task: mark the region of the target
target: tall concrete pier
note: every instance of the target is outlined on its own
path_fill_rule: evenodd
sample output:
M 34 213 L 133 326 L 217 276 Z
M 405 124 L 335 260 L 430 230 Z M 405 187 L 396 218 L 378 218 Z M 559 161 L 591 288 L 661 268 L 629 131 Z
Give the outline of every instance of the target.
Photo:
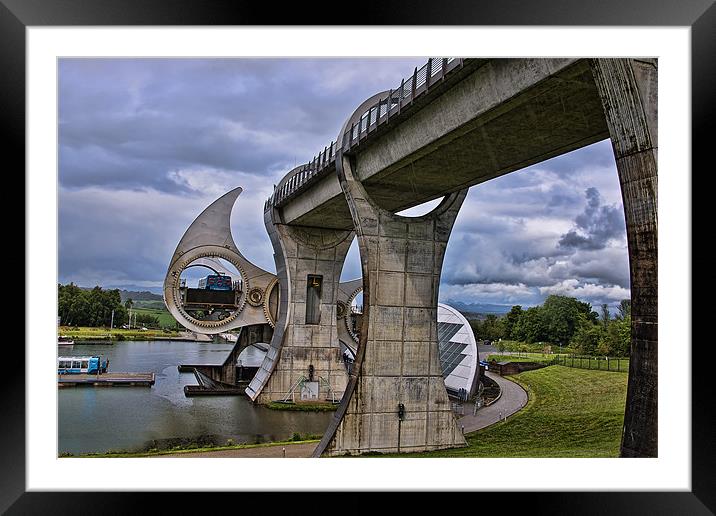
M 603 105 L 621 184 L 630 260 L 632 334 L 629 378 L 621 455 L 627 457 L 656 457 L 658 449 L 657 367 L 658 363 L 658 294 L 657 165 L 658 140 L 657 133 L 657 59 L 593 59 L 591 63 L 595 80 Z
M 456 217 L 467 193 L 467 188 L 450 194 L 429 214 L 414 218 L 399 216 L 381 208 L 372 200 L 354 173 L 350 158 L 339 152 L 337 166 L 339 178 L 353 217 L 360 250 L 363 276 L 363 318 L 357 355 L 346 394 L 334 419 L 315 452 L 315 456 L 376 451 L 382 452 L 425 451 L 465 445 L 465 440 L 456 422 L 446 390 L 438 357 L 437 324 L 438 289 L 446 245 Z

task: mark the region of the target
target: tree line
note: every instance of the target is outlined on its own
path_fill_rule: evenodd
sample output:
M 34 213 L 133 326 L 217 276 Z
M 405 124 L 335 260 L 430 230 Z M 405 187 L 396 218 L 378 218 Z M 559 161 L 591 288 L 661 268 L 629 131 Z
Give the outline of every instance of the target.
M 129 298 L 123 305 L 119 289 L 105 290 L 98 286 L 91 289 L 83 289 L 71 283 L 67 285 L 58 284 L 58 314 L 60 325 L 69 326 L 108 327 L 112 324 L 115 328 L 129 323 L 129 311 L 133 303 Z M 160 327 L 158 318 L 149 314 L 137 313 L 132 315 L 132 322 L 137 324 L 156 328 Z
M 607 304 L 602 305 L 599 313 L 593 310 L 591 304 L 566 296 L 550 295 L 542 305 L 523 309 L 521 305 L 516 305 L 504 316 L 489 315 L 483 320 L 471 320 L 470 323 L 477 340 L 499 341 L 500 339 L 517 341 L 530 344 L 541 343 L 562 347 L 567 352 L 590 355 L 628 356 L 631 342 L 631 315 L 630 300 L 622 300 L 619 305 L 617 314 L 612 317 Z

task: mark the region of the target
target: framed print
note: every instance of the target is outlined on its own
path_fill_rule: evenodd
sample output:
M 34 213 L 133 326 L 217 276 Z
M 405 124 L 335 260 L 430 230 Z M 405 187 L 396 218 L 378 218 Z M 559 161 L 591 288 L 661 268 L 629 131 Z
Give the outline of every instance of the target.
M 704 163 L 707 147 L 705 132 L 713 117 L 712 101 L 715 9 L 710 1 L 654 6 L 638 0 L 595 5 L 559 6 L 546 1 L 527 8 L 506 4 L 479 7 L 463 1 L 443 10 L 437 7 L 411 7 L 409 14 L 388 3 L 358 8 L 349 23 L 335 21 L 325 14 L 335 7 L 305 11 L 294 5 L 271 12 L 263 6 L 216 3 L 209 8 L 198 2 L 145 2 L 139 5 L 110 1 L 92 3 L 0 0 L 1 58 L 4 67 L 3 124 L 9 129 L 6 150 L 16 157 L 16 169 L 26 170 L 27 255 L 25 267 L 27 306 L 25 312 L 26 339 L 24 364 L 4 372 L 6 415 L 3 424 L 2 458 L 5 464 L 0 506 L 11 515 L 46 511 L 65 513 L 64 507 L 110 505 L 116 513 L 130 512 L 137 504 L 137 491 L 203 491 L 209 497 L 212 491 L 321 491 L 325 490 L 484 491 L 531 491 L 518 496 L 535 501 L 549 511 L 591 514 L 602 512 L 711 514 L 716 508 L 713 490 L 713 428 L 708 420 L 713 392 L 706 370 L 709 361 L 700 357 L 704 346 L 692 344 L 691 255 L 691 164 Z M 383 448 L 384 453 L 429 452 L 440 449 L 448 439 L 466 441 L 462 435 L 450 434 L 445 424 L 417 423 L 415 405 L 409 396 L 394 409 L 383 409 L 377 393 L 367 401 L 350 401 L 361 392 L 361 375 L 376 371 L 377 359 L 370 353 L 369 339 L 378 339 L 386 348 L 399 341 L 400 373 L 375 373 L 376 378 L 410 376 L 410 385 L 419 385 L 419 368 L 407 360 L 408 350 L 429 349 L 438 342 L 422 342 L 406 320 L 418 326 L 435 315 L 439 321 L 430 328 L 437 333 L 462 317 L 448 307 L 434 313 L 419 307 L 436 306 L 443 252 L 431 245 L 429 251 L 410 240 L 417 231 L 398 210 L 442 197 L 443 201 L 415 220 L 434 220 L 435 228 L 443 228 L 444 234 L 430 236 L 446 246 L 456 216 L 471 184 L 455 178 L 465 171 L 447 150 L 439 159 L 453 167 L 453 174 L 439 173 L 444 189 L 434 187 L 428 194 L 428 179 L 419 187 L 415 167 L 423 151 L 413 150 L 415 157 L 396 159 L 392 167 L 397 171 L 411 161 L 413 200 L 401 204 L 387 194 L 380 198 L 377 186 L 365 189 L 359 184 L 369 176 L 370 168 L 357 168 L 348 150 L 363 145 L 377 153 L 374 162 L 380 161 L 379 136 L 387 133 L 388 122 L 401 123 L 412 115 L 410 110 L 424 109 L 431 101 L 429 87 L 433 76 L 435 99 L 450 87 L 450 73 L 455 71 L 456 85 L 490 58 L 550 59 L 550 78 L 554 84 L 579 80 L 558 71 L 559 60 L 582 59 L 581 65 L 600 96 L 573 94 L 581 102 L 562 106 L 565 111 L 572 110 L 580 121 L 571 126 L 551 129 L 543 134 L 519 133 L 521 120 L 529 117 L 545 121 L 550 107 L 540 105 L 509 116 L 505 106 L 525 105 L 527 97 L 543 93 L 528 81 L 539 74 L 540 66 L 524 66 L 519 80 L 506 80 L 507 71 L 500 69 L 493 73 L 491 86 L 501 100 L 492 116 L 470 126 L 469 131 L 478 126 L 493 139 L 499 131 L 514 130 L 522 140 L 503 147 L 514 154 L 509 165 L 499 165 L 504 174 L 564 153 L 567 146 L 559 147 L 559 135 L 593 123 L 585 103 L 601 98 L 600 115 L 607 114 L 602 133 L 571 137 L 582 142 L 572 148 L 609 140 L 622 175 L 636 155 L 647 149 L 653 157 L 652 200 L 627 208 L 631 188 L 642 187 L 648 164 L 634 172 L 634 184 L 623 179 L 620 192 L 624 197 L 627 231 L 621 233 L 622 253 L 628 253 L 627 244 L 644 246 L 628 254 L 633 268 L 636 260 L 654 261 L 649 273 L 631 274 L 631 306 L 635 306 L 635 317 L 628 325 L 632 352 L 627 403 L 627 421 L 618 459 L 607 453 L 570 458 L 566 455 L 517 455 L 510 459 L 476 458 L 448 458 L 432 455 L 428 459 L 363 457 L 354 459 L 300 458 L 279 463 L 252 458 L 217 461 L 200 457 L 176 461 L 169 458 L 70 457 L 58 443 L 58 406 L 56 381 L 46 374 L 54 365 L 55 355 L 50 360 L 37 345 L 61 324 L 70 327 L 85 326 L 70 318 L 65 320 L 55 304 L 54 287 L 63 282 L 61 259 L 53 262 L 63 228 L 58 219 L 58 203 L 64 202 L 52 182 L 59 161 L 68 159 L 59 148 L 62 134 L 60 115 L 81 117 L 89 113 L 97 98 L 85 92 L 103 90 L 123 97 L 137 98 L 129 74 L 181 80 L 191 76 L 197 83 L 182 93 L 183 108 L 174 123 L 153 126 L 149 117 L 145 135 L 162 132 L 173 133 L 176 139 L 168 152 L 183 156 L 173 164 L 172 188 L 202 188 L 213 195 L 211 209 L 182 223 L 186 232 L 166 270 L 168 279 L 176 263 L 174 283 L 164 278 L 161 293 L 169 310 L 184 328 L 195 332 L 205 327 L 231 327 L 230 322 L 243 310 L 265 317 L 272 330 L 269 336 L 246 337 L 265 347 L 256 372 L 241 389 L 254 401 L 274 387 L 270 379 L 280 368 L 281 360 L 292 360 L 302 372 L 300 378 L 288 375 L 280 381 L 282 401 L 310 401 L 341 386 L 338 398 L 350 392 L 332 416 L 321 419 L 320 426 L 331 420 L 312 454 L 327 456 L 331 450 L 374 452 L 383 436 L 377 430 L 364 439 L 359 430 L 351 435 L 349 419 L 369 415 L 369 421 L 388 421 L 369 428 L 383 428 L 386 434 L 396 429 L 397 445 L 394 450 L 392 441 Z M 198 187 L 195 178 L 206 171 L 179 164 L 190 151 L 181 132 L 182 126 L 193 124 L 195 137 L 205 142 L 216 128 L 202 125 L 202 117 L 216 117 L 233 109 L 229 100 L 218 109 L 194 100 L 199 88 L 214 88 L 212 65 L 219 63 L 242 60 L 274 70 L 266 73 L 275 79 L 263 102 L 258 97 L 254 105 L 240 108 L 257 118 L 271 118 L 277 125 L 280 116 L 313 117 L 317 126 L 322 119 L 332 126 L 346 120 L 337 139 L 317 144 L 315 159 L 308 147 L 295 133 L 284 145 L 283 167 L 295 153 L 294 174 L 266 176 L 264 212 L 251 225 L 289 224 L 285 220 L 303 220 L 312 229 L 294 234 L 284 228 L 269 234 L 273 251 L 264 254 L 276 263 L 276 273 L 270 272 L 262 280 L 257 279 L 269 266 L 250 263 L 231 239 L 231 203 L 224 207 L 228 232 L 202 244 L 222 248 L 214 254 L 186 254 L 190 247 L 181 247 L 192 235 L 190 220 L 202 221 L 205 213 L 217 213 L 235 179 L 222 173 L 221 159 L 230 159 L 218 145 L 206 144 L 212 163 L 218 163 Z M 557 225 L 564 256 L 572 256 L 580 249 L 602 249 L 596 239 L 609 240 L 595 225 L 608 223 L 610 208 L 595 189 L 589 189 L 578 199 L 595 209 L 576 210 Z M 302 343 L 293 348 L 286 343 L 300 335 L 316 343 L 326 334 L 331 335 L 341 317 L 346 320 L 347 336 L 354 335 L 358 350 L 346 346 L 358 373 L 346 366 L 345 380 L 334 380 L 315 353 L 305 365 L 300 360 Z M 353 252 L 365 283 L 346 291 L 346 299 L 340 298 L 331 267 L 320 269 L 329 247 L 333 257 Z M 330 174 L 335 175 L 335 185 L 322 187 L 353 204 L 342 215 L 333 206 L 320 213 L 311 203 L 310 208 L 285 208 L 305 188 L 328 184 Z M 121 172 L 123 179 L 107 177 L 104 193 L 116 190 L 161 191 L 161 186 L 142 184 L 150 176 L 131 171 L 146 166 L 147 162 L 122 163 L 98 160 Z M 123 229 L 111 223 L 111 218 L 89 217 L 76 202 L 76 216 L 86 228 L 71 240 L 79 253 L 92 234 L 115 231 L 118 239 Z M 289 100 L 281 104 L 283 111 L 268 106 L 282 95 L 277 83 L 294 90 L 314 88 L 319 91 L 313 113 L 293 110 Z M 560 283 L 527 285 L 520 293 L 539 291 L 541 303 L 546 295 L 588 290 L 604 292 L 594 285 L 577 284 L 564 277 Z M 226 389 L 226 377 L 199 365 L 191 366 L 200 386 L 182 390 L 191 394 L 204 389 Z M 391 262 L 389 237 L 397 237 L 399 224 L 405 224 L 405 246 L 423 257 L 422 261 L 409 255 L 401 265 Z M 662 73 L 658 74 L 658 117 L 662 146 L 656 141 L 656 109 L 639 111 L 629 101 L 635 88 L 656 107 L 657 96 L 648 77 L 657 78 L 656 61 Z M 656 253 L 647 253 L 648 238 L 656 239 L 656 150 L 663 166 L 658 188 L 661 250 L 657 274 Z M 133 302 L 121 300 L 123 306 L 102 315 L 110 318 L 109 328 L 125 324 L 138 330 L 148 331 L 130 317 Z M 205 260 L 200 264 L 212 270 L 193 287 L 181 284 L 182 274 L 193 264 L 188 258 Z M 88 122 L 82 137 L 101 155 L 102 141 L 113 136 Z M 407 68 L 409 73 L 390 71 L 389 63 L 382 68 L 384 82 L 377 82 L 378 70 L 362 63 L 372 60 L 388 63 L 390 59 Z M 314 68 L 292 78 L 275 70 L 288 67 L 299 58 Z M 626 73 L 634 82 L 627 85 L 613 80 L 615 68 L 630 60 L 639 62 Z M 311 246 L 316 246 L 313 269 L 302 269 L 309 256 L 280 255 L 293 244 L 304 255 Z M 430 276 L 437 270 L 437 283 L 422 290 L 415 285 L 427 277 L 420 268 L 430 261 Z M 341 105 L 329 88 L 348 90 L 352 80 L 355 98 Z M 221 130 L 229 134 L 246 134 L 252 131 L 240 123 L 223 123 Z M 320 227 L 322 213 L 347 220 L 346 226 Z M 124 132 L 117 147 L 135 145 L 143 136 L 133 127 L 131 137 Z M 481 160 L 489 149 L 476 149 L 467 144 L 459 151 Z M 238 270 L 233 282 L 224 282 L 222 267 L 228 263 Z M 523 151 L 551 138 L 556 142 L 548 151 Z M 395 304 L 401 304 L 399 332 L 386 329 L 396 317 Z M 275 132 L 251 133 L 254 142 L 277 137 Z M 629 138 L 643 130 L 649 145 L 634 144 Z M 639 129 L 627 128 L 617 113 L 637 112 L 628 122 Z M 455 117 L 472 107 L 467 100 L 465 106 L 452 111 L 444 105 L 440 108 Z M 377 321 L 384 325 L 381 339 L 367 331 Z M 180 61 L 193 67 L 184 75 L 173 75 Z M 48 306 L 43 306 L 42 285 L 51 285 Z M 594 322 L 611 320 L 608 307 L 599 318 L 595 304 Z M 348 75 L 340 61 L 349 57 L 355 73 Z M 362 229 L 365 220 L 376 220 L 379 228 L 374 236 L 368 224 Z M 154 223 L 162 226 L 171 217 L 157 213 Z M 411 441 L 416 433 L 426 437 L 422 448 Z M 457 387 L 450 387 L 444 370 L 445 385 L 454 390 L 453 401 L 463 395 Z M 433 55 L 462 55 L 469 59 L 428 58 Z M 229 89 L 237 95 L 247 87 L 236 82 Z M 485 260 L 494 259 L 484 248 L 471 247 L 473 253 L 484 252 Z M 580 223 L 596 212 L 605 216 L 597 221 Z M 207 470 L 213 471 L 211 477 L 181 473 Z M 174 94 L 176 88 L 157 89 L 157 96 Z M 494 285 L 500 283 L 503 271 L 492 270 Z M 449 115 L 437 113 L 431 131 Z M 474 238 L 478 228 L 460 233 L 464 239 Z M 371 237 L 382 243 L 372 257 Z M 222 352 L 233 349 L 238 357 L 238 336 L 236 346 L 218 346 Z M 298 324 L 288 317 L 290 312 L 306 318 Z M 143 146 L 136 155 L 150 156 L 153 150 Z M 190 424 L 181 415 L 175 414 L 177 426 Z M 290 332 L 275 346 L 279 329 Z M 251 145 L 229 152 L 251 154 Z M 50 328 L 33 322 L 35 318 L 51 321 Z M 635 376 L 634 372 L 652 369 L 652 376 Z M 357 236 L 354 252 L 348 249 L 354 231 Z M 208 207 L 208 202 L 193 207 L 197 214 Z M 509 369 L 509 363 L 491 364 L 491 368 Z M 72 426 L 72 432 L 84 435 L 81 424 Z M 381 176 L 381 188 L 389 189 L 387 176 Z M 121 61 L 125 68 L 119 73 L 111 66 Z M 326 199 L 310 202 L 330 204 L 332 197 L 325 193 Z M 120 366 L 124 358 L 111 356 L 111 361 Z M 153 238 L 148 232 L 144 240 L 148 249 Z M 86 416 L 93 404 L 75 413 Z M 489 212 L 487 198 L 481 198 L 482 208 Z M 454 418 L 455 404 L 444 409 Z M 216 184 L 217 178 L 227 180 L 226 188 Z M 239 479 L 232 476 L 235 469 L 244 470 Z M 572 334 L 560 345 L 573 345 Z M 252 194 L 238 190 L 232 202 L 243 192 L 245 199 Z M 654 216 L 653 223 L 644 213 L 652 209 Z M 630 291 L 614 287 L 612 295 Z M 426 351 L 428 359 L 438 361 L 432 351 Z M 89 165 L 82 174 L 97 174 Z M 103 209 L 111 211 L 113 204 L 104 201 Z M 92 74 L 76 65 L 89 64 Z M 349 103 L 356 113 L 342 112 Z M 229 138 L 222 140 L 226 146 L 237 142 Z M 146 313 L 134 306 L 135 317 Z M 501 157 L 492 155 L 489 159 L 500 164 Z M 375 284 L 364 278 L 377 274 Z M 94 381 L 100 380 L 101 360 Z M 462 371 L 455 362 L 449 371 Z M 656 353 L 656 344 L 661 339 L 661 353 Z M 646 238 L 644 226 L 654 229 Z M 430 386 L 430 367 L 424 376 Z M 437 145 L 430 150 L 438 160 Z M 220 299 L 216 304 L 206 304 L 208 299 Z M 104 373 L 115 373 L 109 363 Z M 309 26 L 292 25 L 298 19 Z M 93 357 L 85 357 L 91 370 Z M 123 431 L 128 435 L 133 431 L 129 425 Z M 382 87 L 388 91 L 371 96 Z M 477 327 L 466 320 L 465 328 Z M 375 272 L 367 263 L 377 263 Z M 366 318 L 345 316 L 358 313 Z M 531 343 L 541 339 L 524 337 Z M 528 268 L 526 260 L 517 267 Z M 101 195 L 102 187 L 91 191 Z M 627 135 L 619 140 L 619 130 Z M 659 385 L 657 409 L 656 381 Z M 259 153 L 259 142 L 252 149 Z M 635 304 L 634 299 L 649 300 Z M 598 354 L 594 345 L 591 354 Z

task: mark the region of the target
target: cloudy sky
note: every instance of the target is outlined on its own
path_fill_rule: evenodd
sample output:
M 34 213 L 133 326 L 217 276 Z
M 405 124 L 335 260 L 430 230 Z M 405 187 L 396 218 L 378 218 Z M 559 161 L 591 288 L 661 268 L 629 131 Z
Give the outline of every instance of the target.
M 59 70 L 59 282 L 89 286 L 145 288 L 158 291 L 174 248 L 190 223 L 212 201 L 237 185 L 244 188 L 231 217 L 234 238 L 246 257 L 267 270 L 275 271 L 271 246 L 263 224 L 263 205 L 273 186 L 290 169 L 309 160 L 335 138 L 343 122 L 364 99 L 379 91 L 394 87 L 426 58 L 382 59 L 60 59 Z M 605 141 L 471 188 L 457 221 L 445 256 L 440 301 L 534 305 L 553 293 L 573 296 L 596 305 L 606 302 L 612 305 L 629 296 L 629 273 L 624 220 L 615 164 L 609 142 Z M 342 277 L 349 280 L 360 275 L 358 251 L 354 241 Z

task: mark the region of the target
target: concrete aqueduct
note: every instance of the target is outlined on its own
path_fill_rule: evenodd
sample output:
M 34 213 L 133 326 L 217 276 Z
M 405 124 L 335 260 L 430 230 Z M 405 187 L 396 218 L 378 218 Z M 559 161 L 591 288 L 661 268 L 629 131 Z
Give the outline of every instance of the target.
M 228 229 L 228 217 L 241 189 L 231 191 L 206 209 L 184 235 L 169 265 L 164 292 L 168 309 L 191 330 L 214 334 L 238 327 L 269 323 L 274 330 L 265 360 L 245 391 L 251 399 L 260 403 L 283 397 L 302 376 L 315 374 L 324 381 L 318 388 L 342 398 L 335 415 L 314 455 L 423 451 L 460 446 L 465 442 L 452 413 L 440 369 L 436 328 L 437 300 L 443 257 L 452 226 L 469 187 L 610 137 L 622 190 L 629 251 L 632 300 L 632 341 L 629 381 L 621 453 L 624 457 L 657 456 L 657 59 L 606 59 L 542 58 L 538 59 L 432 59 L 394 88 L 371 96 L 348 117 L 337 138 L 311 161 L 288 172 L 265 203 L 264 221 L 274 249 L 277 276 L 253 265 L 240 254 Z M 243 289 L 230 316 L 202 321 L 183 309 L 179 276 L 185 268 L 198 263 L 220 270 L 219 257 L 233 264 L 241 274 Z M 347 310 L 361 280 L 350 285 L 338 283 L 345 256 L 354 236 L 358 239 L 362 268 L 363 308 L 359 331 L 353 332 L 355 359 L 349 373 L 342 362 L 341 335 Z M 440 197 L 444 199 L 430 214 L 413 218 L 395 215 L 400 211 Z

